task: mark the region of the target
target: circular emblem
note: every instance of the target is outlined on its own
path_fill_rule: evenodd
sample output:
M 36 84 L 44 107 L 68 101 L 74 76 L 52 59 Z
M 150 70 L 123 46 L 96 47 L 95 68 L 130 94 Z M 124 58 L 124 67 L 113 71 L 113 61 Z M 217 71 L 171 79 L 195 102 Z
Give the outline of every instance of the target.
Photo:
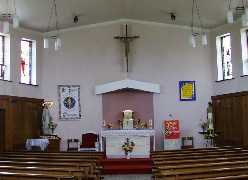
M 75 106 L 76 102 L 76 100 L 72 97 L 68 96 L 70 97 L 67 97 L 65 98 L 63 104 L 64 102 L 64 106 L 68 109 L 71 109 Z

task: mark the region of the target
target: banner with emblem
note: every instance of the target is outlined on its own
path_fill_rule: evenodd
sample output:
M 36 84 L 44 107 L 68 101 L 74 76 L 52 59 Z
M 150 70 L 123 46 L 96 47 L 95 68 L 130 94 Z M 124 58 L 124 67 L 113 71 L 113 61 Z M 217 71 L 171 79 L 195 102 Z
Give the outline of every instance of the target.
M 180 138 L 179 122 L 179 120 L 165 120 L 164 122 L 165 134 L 164 132 L 165 136 L 165 139 L 176 139 Z
M 180 133 L 179 120 L 165 120 L 164 123 L 164 150 L 172 150 L 179 149 L 181 148 Z
M 80 86 L 78 85 L 60 85 L 58 86 L 59 100 L 59 119 L 64 120 L 74 120 L 81 119 L 81 114 L 80 95 Z

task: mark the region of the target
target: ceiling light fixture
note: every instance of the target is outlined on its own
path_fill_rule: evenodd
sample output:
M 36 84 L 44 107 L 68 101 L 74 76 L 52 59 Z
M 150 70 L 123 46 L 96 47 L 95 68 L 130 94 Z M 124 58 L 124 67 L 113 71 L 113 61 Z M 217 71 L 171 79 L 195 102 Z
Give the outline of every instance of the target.
M 201 39 L 201 43 L 204 47 L 205 46 L 208 44 L 207 37 L 207 33 L 203 31 L 203 27 L 201 18 L 200 14 L 200 10 L 198 4 L 197 5 L 197 0 L 192 0 L 192 15 L 191 28 L 190 43 L 194 49 L 197 45 L 197 38 L 200 37 Z M 195 25 L 195 21 L 194 17 L 197 16 L 198 19 L 200 24 L 201 32 L 196 32 L 194 29 Z
M 3 22 L 2 23 L 3 30 L 2 28 L 3 33 L 7 33 L 6 34 L 10 32 L 10 25 L 12 22 L 14 30 L 20 26 L 20 21 L 18 15 L 17 17 L 16 2 L 15 0 L 6 0 L 5 3 L 5 7 L 3 4 L 2 7 L 4 7 L 0 12 L 0 18 Z
M 248 11 L 247 0 L 246 1 L 244 4 L 244 0 L 242 0 L 243 8 L 243 13 L 244 13 L 241 17 L 242 22 L 242 26 L 248 26 Z
M 228 24 L 233 24 L 234 22 L 234 18 L 233 11 L 231 7 L 232 0 L 228 0 L 228 7 L 227 16 L 227 20 Z
M 62 42 L 60 36 L 59 29 L 58 16 L 57 5 L 56 0 L 53 0 L 53 5 L 51 7 L 51 12 L 49 18 L 48 26 L 47 28 L 47 32 L 49 32 L 50 28 L 50 24 L 52 23 L 52 19 L 54 15 L 55 17 L 55 27 L 56 35 L 55 35 L 48 37 L 44 37 L 43 42 L 44 48 L 49 48 L 49 41 L 50 39 L 54 41 L 54 50 L 57 51 L 62 47 Z

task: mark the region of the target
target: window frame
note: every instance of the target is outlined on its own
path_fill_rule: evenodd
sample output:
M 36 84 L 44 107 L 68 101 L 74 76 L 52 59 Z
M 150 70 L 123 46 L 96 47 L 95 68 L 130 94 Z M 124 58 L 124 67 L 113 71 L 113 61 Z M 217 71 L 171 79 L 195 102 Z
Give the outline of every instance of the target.
M 242 58 L 242 73 L 241 77 L 244 76 L 248 76 L 248 28 L 244 28 L 240 30 L 241 32 L 241 42 Z
M 36 80 L 37 76 L 36 71 L 36 60 L 37 62 L 36 55 L 36 40 L 29 39 L 25 38 L 21 38 L 20 44 L 23 42 L 24 41 L 29 43 L 29 73 L 28 71 L 29 76 L 28 83 L 24 82 L 22 82 L 22 72 L 20 69 L 20 84 L 32 85 L 36 86 L 37 85 Z M 21 45 L 20 46 L 20 49 L 22 49 Z M 21 57 L 21 54 L 20 55 Z M 21 66 L 21 63 L 20 64 Z
M 227 37 L 228 35 L 230 38 L 230 45 L 231 61 L 230 61 L 232 66 L 232 54 L 231 37 L 231 33 L 226 33 L 216 37 L 216 44 L 217 60 L 217 82 L 220 81 L 224 81 L 234 79 L 233 74 L 233 67 L 232 70 L 231 76 L 230 78 L 226 76 L 226 71 L 224 57 L 225 56 L 224 51 L 223 39 Z
M 0 34 L 0 36 L 2 39 L 2 50 L 1 48 L 2 54 L 2 64 L 0 64 L 1 68 L 0 77 L 1 80 L 5 80 L 5 72 L 3 72 L 3 68 L 6 66 L 5 61 L 6 61 L 5 52 L 5 36 Z

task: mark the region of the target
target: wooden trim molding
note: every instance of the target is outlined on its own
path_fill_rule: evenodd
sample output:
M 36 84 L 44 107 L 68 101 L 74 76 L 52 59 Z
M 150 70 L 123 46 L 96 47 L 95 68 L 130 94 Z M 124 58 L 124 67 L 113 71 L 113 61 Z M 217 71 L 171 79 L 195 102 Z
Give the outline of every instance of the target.
M 213 100 L 221 98 L 229 97 L 233 97 L 242 96 L 248 95 L 248 91 L 240 91 L 242 92 L 238 92 L 225 94 L 213 96 L 210 98 Z
M 160 93 L 160 86 L 161 85 L 152 83 L 146 82 L 137 81 L 135 80 L 126 79 L 124 80 L 118 81 L 106 83 L 106 84 L 99 85 L 95 87 L 95 94 L 97 95 L 106 93 L 119 90 L 126 89 L 132 89 L 139 90 L 147 92 L 156 93 Z

